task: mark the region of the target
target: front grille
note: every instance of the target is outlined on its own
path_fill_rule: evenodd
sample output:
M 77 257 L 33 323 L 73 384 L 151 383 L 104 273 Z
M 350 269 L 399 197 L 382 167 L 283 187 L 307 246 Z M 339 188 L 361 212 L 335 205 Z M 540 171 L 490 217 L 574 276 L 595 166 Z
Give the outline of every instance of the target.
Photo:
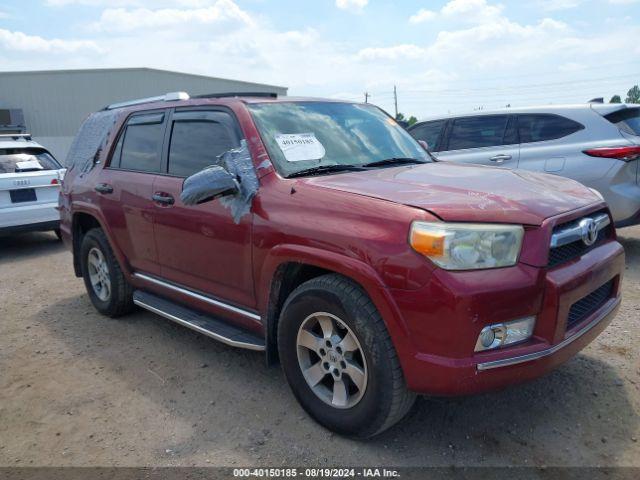
M 548 266 L 553 267 L 579 257 L 591 250 L 597 247 L 605 240 L 610 237 L 611 227 L 609 226 L 599 231 L 596 242 L 592 245 L 588 246 L 581 240 L 576 241 L 569 244 L 554 248 L 550 248 Z
M 585 319 L 600 308 L 613 294 L 613 289 L 614 281 L 612 280 L 606 283 L 586 296 L 574 303 L 571 307 L 568 315 L 567 324 L 567 330 L 571 328 Z

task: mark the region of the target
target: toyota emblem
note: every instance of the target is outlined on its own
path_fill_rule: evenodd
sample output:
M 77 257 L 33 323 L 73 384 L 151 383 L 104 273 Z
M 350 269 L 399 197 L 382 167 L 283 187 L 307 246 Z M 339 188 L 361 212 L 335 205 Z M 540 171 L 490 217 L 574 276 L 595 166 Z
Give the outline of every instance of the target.
M 597 240 L 599 231 L 598 232 L 598 227 L 595 222 L 592 218 L 585 218 L 580 221 L 581 235 L 582 240 L 586 246 L 590 246 L 594 244 Z

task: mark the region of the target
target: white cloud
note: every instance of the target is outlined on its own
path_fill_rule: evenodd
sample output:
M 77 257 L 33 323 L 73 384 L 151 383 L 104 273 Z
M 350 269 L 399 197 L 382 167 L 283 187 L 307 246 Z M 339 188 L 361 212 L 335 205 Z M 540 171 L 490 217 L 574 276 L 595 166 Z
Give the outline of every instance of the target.
M 348 10 L 356 12 L 362 11 L 367 4 L 368 4 L 369 0 L 336 0 L 336 5 L 339 9 Z
M 126 0 L 45 0 L 46 5 L 52 7 L 61 7 L 78 5 L 96 7 L 102 7 L 117 8 L 121 7 L 140 8 L 146 7 L 147 8 L 190 7 L 204 7 L 215 3 L 215 0 Z
M 543 10 L 548 11 L 555 11 L 571 9 L 576 7 L 582 4 L 584 0 L 538 0 L 538 3 Z
M 135 31 L 141 29 L 153 29 L 189 25 L 210 25 L 214 24 L 249 25 L 253 25 L 253 20 L 250 15 L 243 10 L 231 0 L 217 0 L 213 5 L 201 8 L 183 9 L 167 8 L 154 10 L 146 8 L 127 9 L 123 8 L 106 9 L 102 13 L 98 21 L 90 25 L 90 28 L 98 31 L 117 32 Z
M 640 2 L 640 0 L 609 0 L 609 3 L 619 5 L 628 5 Z
M 503 9 L 502 5 L 489 5 L 486 0 L 450 0 L 437 12 L 425 9 L 421 9 L 409 18 L 409 22 L 414 24 L 437 18 L 439 16 L 451 20 L 456 20 L 467 23 L 481 23 L 495 19 L 499 17 Z
M 22 32 L 0 29 L 0 53 L 31 52 L 51 54 L 88 53 L 100 53 L 102 51 L 95 42 L 88 40 L 74 40 L 48 39 L 38 36 L 28 35 Z
M 375 47 L 365 48 L 359 51 L 357 54 L 358 59 L 368 61 L 381 59 L 386 60 L 413 59 L 424 57 L 426 53 L 426 50 L 413 44 L 403 44 L 389 47 Z
M 420 23 L 434 19 L 437 15 L 435 11 L 424 9 L 420 9 L 416 14 L 412 15 L 409 19 L 409 23 L 416 24 Z

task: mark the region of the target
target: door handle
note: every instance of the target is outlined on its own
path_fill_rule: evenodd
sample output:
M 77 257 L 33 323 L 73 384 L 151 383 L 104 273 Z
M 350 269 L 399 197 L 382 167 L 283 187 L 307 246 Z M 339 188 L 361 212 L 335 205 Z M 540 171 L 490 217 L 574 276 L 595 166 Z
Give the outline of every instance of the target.
M 169 194 L 163 193 L 156 193 L 151 197 L 154 201 L 163 205 L 173 205 L 175 201 L 174 197 Z
M 501 163 L 507 160 L 513 159 L 512 158 L 512 156 L 507 154 L 499 154 L 489 158 L 489 160 L 494 162 Z
M 94 190 L 99 193 L 105 194 L 109 194 L 113 193 L 113 188 L 111 185 L 104 183 L 100 183 L 95 186 Z

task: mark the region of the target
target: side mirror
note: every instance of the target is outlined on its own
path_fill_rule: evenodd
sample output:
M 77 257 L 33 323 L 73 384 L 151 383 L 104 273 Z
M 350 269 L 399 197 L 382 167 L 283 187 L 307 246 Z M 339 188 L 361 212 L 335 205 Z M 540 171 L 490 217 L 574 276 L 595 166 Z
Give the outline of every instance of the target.
M 418 140 L 418 143 L 423 147 L 425 151 L 429 152 L 430 150 L 429 146 L 427 142 L 423 140 Z
M 184 180 L 181 196 L 181 201 L 186 205 L 197 205 L 214 199 L 220 196 L 236 194 L 240 188 L 234 176 L 221 166 L 212 166 L 194 174 Z

